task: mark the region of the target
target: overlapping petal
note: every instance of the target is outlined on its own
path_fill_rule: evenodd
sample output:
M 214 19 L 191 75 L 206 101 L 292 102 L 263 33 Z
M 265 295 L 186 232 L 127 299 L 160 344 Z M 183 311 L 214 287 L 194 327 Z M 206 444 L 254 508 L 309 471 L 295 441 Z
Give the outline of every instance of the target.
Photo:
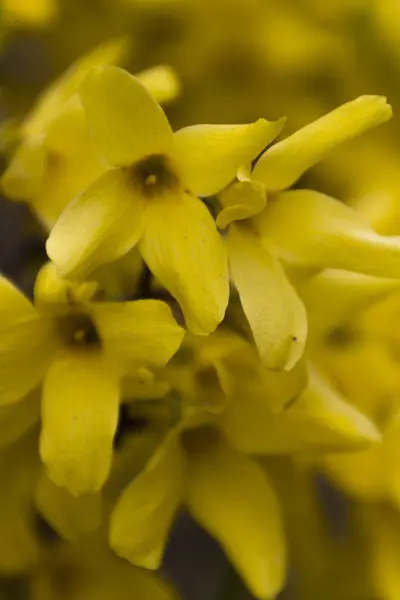
M 151 569 L 157 569 L 160 565 L 168 534 L 176 511 L 181 501 L 183 480 L 185 465 L 181 448 L 176 439 L 172 438 L 165 443 L 150 460 L 147 466 L 128 486 L 122 493 L 114 509 L 111 519 L 110 540 L 111 546 L 118 555 L 128 560 L 135 565 Z
M 141 300 L 132 302 L 114 303 L 98 303 L 92 305 L 93 317 L 100 336 L 103 342 L 105 351 L 109 357 L 114 359 L 119 367 L 123 370 L 136 365 L 158 367 L 163 367 L 179 348 L 184 336 L 185 332 L 176 322 L 168 305 L 162 301 L 154 300 Z
M 101 518 L 101 495 L 97 493 L 76 497 L 71 494 L 64 488 L 57 486 L 48 476 L 44 469 L 43 469 L 36 487 L 35 494 L 35 504 L 40 513 L 46 520 L 62 538 L 72 542 L 94 531 L 100 526 Z
M 147 155 L 158 154 L 168 154 L 172 146 L 173 140 L 173 134 L 165 114 L 147 89 L 134 77 L 124 70 L 117 67 L 97 67 L 92 70 L 80 88 L 80 96 L 85 110 L 90 131 L 95 142 L 105 158 L 114 166 L 128 166 Z
M 265 207 L 267 199 L 264 186 L 260 183 L 246 180 L 235 183 L 219 195 L 219 200 L 223 207 L 221 211 L 218 215 L 216 221 L 218 228 L 223 229 L 227 227 L 231 222 L 238 220 L 246 219 L 255 215 L 262 211 Z
M 146 224 L 139 247 L 144 260 L 152 272 L 178 301 L 183 312 L 187 328 L 193 333 L 200 335 L 210 334 L 223 319 L 229 296 L 229 285 L 226 250 L 212 218 L 207 209 L 200 200 L 188 194 L 182 194 L 176 197 L 168 196 L 159 201 L 148 202 L 146 213 Z
M 130 250 L 137 242 L 142 232 L 144 207 L 142 197 L 135 192 L 124 172 L 111 169 L 105 173 L 66 207 L 50 234 L 46 246 L 49 257 L 56 265 L 61 276 L 79 277 L 85 275 L 99 265 L 118 259 Z
M 1 316 L 0 335 L 0 405 L 11 404 L 21 399 L 38 384 L 43 378 L 49 365 L 56 344 L 51 324 L 39 315 L 27 299 L 4 277 L 0 277 L 0 312 Z
M 307 330 L 307 319 L 305 309 L 299 297 L 287 278 L 279 261 L 264 248 L 255 232 L 248 226 L 231 225 L 228 235 L 228 243 L 229 263 L 234 283 L 238 289 L 243 309 L 249 322 L 256 344 L 263 362 L 269 369 L 291 369 L 303 354 Z
M 283 258 L 291 263 L 306 267 L 343 269 L 383 277 L 400 277 L 400 237 L 385 237 L 374 232 L 362 215 L 341 202 L 318 192 L 309 190 L 296 190 L 282 193 L 268 203 L 265 209 L 257 218 L 257 225 L 265 243 L 270 245 Z
M 334 147 L 343 142 L 353 138 L 371 128 L 387 121 L 392 115 L 391 107 L 387 104 L 385 96 L 362 96 L 341 106 L 306 126 L 267 150 L 257 163 L 252 174 L 253 180 L 263 182 L 268 190 L 276 191 L 288 188 L 307 170 L 325 157 Z
M 219 192 L 233 180 L 240 166 L 250 162 L 279 134 L 285 124 L 285 119 L 281 119 L 275 122 L 269 122 L 264 119 L 260 119 L 254 123 L 243 125 L 196 125 L 183 128 L 175 133 L 174 154 L 180 169 L 185 187 L 195 194 L 201 196 L 208 196 Z
M 94 492 L 100 489 L 107 477 L 110 469 L 112 456 L 112 443 L 117 427 L 119 404 L 119 383 L 115 375 L 109 371 L 100 357 L 77 353 L 77 355 L 66 355 L 53 363 L 48 373 L 44 384 L 42 403 L 42 426 L 40 448 L 41 457 L 47 467 L 50 478 L 58 485 L 66 488 L 73 494 L 77 496 Z
M 189 452 L 189 467 L 185 498 L 190 510 L 198 522 L 221 543 L 229 558 L 244 578 L 249 588 L 256 597 L 261 599 L 272 598 L 279 592 L 284 583 L 286 553 L 283 526 L 277 498 L 265 474 L 259 466 L 249 458 L 230 448 L 222 442 L 207 439 L 201 447 L 195 445 Z

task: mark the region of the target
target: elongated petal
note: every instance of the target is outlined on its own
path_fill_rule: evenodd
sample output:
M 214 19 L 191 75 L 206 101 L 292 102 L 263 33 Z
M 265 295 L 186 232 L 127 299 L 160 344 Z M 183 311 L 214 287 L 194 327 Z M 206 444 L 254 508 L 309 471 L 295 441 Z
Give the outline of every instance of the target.
M 46 320 L 40 317 L 28 300 L 4 277 L 0 277 L 0 369 L 0 405 L 11 404 L 21 399 L 41 381 L 49 365 L 55 346 L 51 324 Z
M 174 153 L 180 168 L 185 186 L 195 195 L 206 196 L 214 194 L 220 191 L 234 179 L 240 166 L 244 163 L 249 163 L 279 134 L 285 124 L 285 118 L 275 122 L 270 122 L 260 118 L 257 122 L 246 125 L 196 125 L 183 128 L 175 133 L 175 148 Z
M 213 220 L 206 207 L 196 198 L 188 194 L 181 194 L 178 198 L 171 197 L 149 203 L 147 207 L 146 224 L 140 244 L 140 250 L 145 261 L 152 272 L 178 301 L 184 314 L 187 327 L 193 333 L 200 335 L 207 334 L 214 330 L 224 317 L 229 295 L 229 286 L 226 251 Z
M 186 495 L 188 506 L 193 515 L 206 530 L 217 539 L 255 596 L 263 600 L 275 597 L 283 585 L 285 576 L 285 564 L 286 556 L 283 526 L 277 498 L 264 472 L 255 462 L 222 443 L 207 440 L 202 448 L 196 447 L 190 454 Z
M 89 188 L 69 204 L 63 212 L 51 232 L 46 245 L 47 253 L 58 269 L 60 275 L 77 277 L 85 274 L 100 265 L 117 259 L 129 251 L 137 242 L 142 232 L 143 222 L 143 201 L 129 185 L 125 174 L 117 170 L 109 170 L 92 184 Z
M 241 452 L 249 454 L 289 454 L 295 452 L 326 451 L 362 448 L 380 440 L 380 434 L 373 422 L 361 412 L 347 402 L 329 383 L 311 369 L 309 385 L 303 393 L 293 399 L 292 406 L 284 412 L 273 413 L 267 399 L 260 394 L 243 397 L 238 396 L 230 405 L 221 419 L 219 424 L 227 440 Z M 287 376 L 293 376 L 291 371 Z
M 314 334 L 323 336 L 329 328 L 350 320 L 362 310 L 400 289 L 400 279 L 390 279 L 370 276 L 352 272 L 332 269 L 328 269 L 319 273 L 300 286 L 300 295 L 306 306 L 310 324 Z
M 101 522 L 101 495 L 98 493 L 82 496 L 78 498 L 70 494 L 67 490 L 56 485 L 49 478 L 44 469 L 39 479 L 35 493 L 35 505 L 46 520 L 62 538 L 72 542 L 97 529 Z
M 111 64 L 121 59 L 126 52 L 129 44 L 129 39 L 122 37 L 109 40 L 91 50 L 77 61 L 51 85 L 39 99 L 34 110 L 28 119 L 23 123 L 23 133 L 29 137 L 33 137 L 40 136 L 44 131 L 52 120 L 57 116 L 59 111 L 63 109 L 64 103 L 73 95 L 78 92 L 79 87 L 91 69 L 96 66 Z
M 119 303 L 100 303 L 93 305 L 93 316 L 106 352 L 119 363 L 129 365 L 135 364 L 156 367 L 163 367 L 179 348 L 184 336 L 185 332 L 176 322 L 168 305 L 161 301 L 155 300 L 141 300 L 129 302 Z
M 41 398 L 40 389 L 38 388 L 30 393 L 16 404 L 9 406 L 4 406 L 0 407 L 0 450 L 7 446 L 14 443 L 31 429 L 39 422 L 40 416 L 40 402 Z
M 175 71 L 172 67 L 165 65 L 161 65 L 159 66 L 153 67 L 141 72 L 136 75 L 137 78 L 160 104 L 166 102 L 173 100 L 177 97 L 180 91 L 180 84 L 177 73 Z
M 118 555 L 128 560 L 135 565 L 151 569 L 157 569 L 160 565 L 165 545 L 174 516 L 181 500 L 184 464 L 181 448 L 175 439 L 169 439 L 150 461 L 144 471 L 136 477 L 122 493 L 111 516 L 110 542 L 111 546 Z
M 27 141 L 23 142 L 17 149 L 10 163 L 2 175 L 0 182 L 2 191 L 9 199 L 18 200 L 32 200 L 35 196 L 40 188 L 40 183 L 45 171 L 45 166 L 46 152 L 40 140 L 35 140 L 31 142 Z
M 344 204 L 326 195 L 311 190 L 299 190 L 281 193 L 276 199 L 269 202 L 263 212 L 257 218 L 257 224 L 266 244 L 270 245 L 281 257 L 290 262 L 306 267 L 343 269 L 383 277 L 400 277 L 400 237 L 385 237 L 374 232 L 362 215 Z
M 229 262 L 233 279 L 239 293 L 243 309 L 249 322 L 258 349 L 263 362 L 269 369 L 291 369 L 300 358 L 304 350 L 307 330 L 307 320 L 304 306 L 286 276 L 278 260 L 271 255 L 261 244 L 252 230 L 247 227 L 231 225 L 228 235 Z
M 89 127 L 94 140 L 102 153 L 113 166 L 127 166 L 148 155 L 155 154 L 169 154 L 173 141 L 173 134 L 165 114 L 149 92 L 140 81 L 122 69 L 115 67 L 98 67 L 92 70 L 82 85 L 80 91 L 81 98 L 87 117 Z
M 105 366 L 102 360 L 97 356 L 86 356 L 79 354 L 68 355 L 54 362 L 46 378 L 43 391 L 42 410 L 42 430 L 40 446 L 41 457 L 47 467 L 50 478 L 58 485 L 66 488 L 73 494 L 77 496 L 99 490 L 107 478 L 111 464 L 112 454 L 112 444 L 118 421 L 119 393 L 118 382 Z
M 266 195 L 264 186 L 260 183 L 246 180 L 235 183 L 228 188 L 219 195 L 219 201 L 223 208 L 219 214 L 216 221 L 218 228 L 223 229 L 227 227 L 231 222 L 238 220 L 246 219 L 260 212 L 265 208 L 266 202 Z
M 362 96 L 341 106 L 324 116 L 308 125 L 277 144 L 268 149 L 255 166 L 252 176 L 253 180 L 263 182 L 268 190 L 282 190 L 289 187 L 307 170 L 325 157 L 336 146 L 390 119 L 393 112 L 383 96 Z

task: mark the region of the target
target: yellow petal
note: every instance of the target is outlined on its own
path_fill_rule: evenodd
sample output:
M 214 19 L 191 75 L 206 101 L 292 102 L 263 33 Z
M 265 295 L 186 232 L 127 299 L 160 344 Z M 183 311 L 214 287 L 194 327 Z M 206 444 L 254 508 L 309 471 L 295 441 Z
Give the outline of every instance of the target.
M 80 89 L 80 95 L 86 114 L 90 131 L 95 142 L 103 154 L 112 165 L 119 166 L 127 166 L 148 155 L 155 154 L 169 154 L 173 141 L 173 134 L 165 114 L 146 88 L 134 77 L 127 72 L 117 67 L 97 67 L 91 71 Z
M 343 269 L 383 277 L 400 277 L 400 237 L 384 237 L 374 232 L 363 216 L 343 203 L 321 193 L 309 190 L 298 190 L 280 193 L 276 199 L 270 201 L 263 212 L 256 217 L 256 223 L 265 242 L 284 259 L 291 263 L 306 267 Z
M 32 27 L 45 26 L 52 22 L 56 16 L 58 8 L 57 4 L 55 0 L 2 0 L 2 19 L 12 27 Z
M 41 181 L 44 175 L 45 169 L 46 152 L 40 139 L 32 142 L 24 141 L 17 149 L 10 163 L 1 177 L 1 189 L 7 198 L 15 200 L 30 200 L 34 198 L 40 188 Z
M 318 374 L 311 370 L 308 388 L 298 396 L 294 395 L 292 405 L 285 411 L 280 413 L 272 412 L 270 403 L 261 394 L 235 398 L 221 418 L 219 425 L 228 441 L 241 452 L 249 454 L 286 454 L 297 452 L 323 451 L 328 452 L 339 449 L 356 449 L 380 441 L 380 434 L 372 421 L 351 405 Z M 293 383 L 297 383 L 292 372 L 284 374 L 288 377 L 287 386 L 290 390 L 290 381 L 289 376 L 293 377 Z
M 161 301 L 155 300 L 140 300 L 131 302 L 115 303 L 99 303 L 92 305 L 93 315 L 100 337 L 104 345 L 104 349 L 110 358 L 114 358 L 116 362 L 122 369 L 134 365 L 163 367 L 179 348 L 185 334 L 184 330 L 176 322 L 168 305 Z
M 231 225 L 228 235 L 228 244 L 229 262 L 233 280 L 238 290 L 242 306 L 251 328 L 261 358 L 266 367 L 273 369 L 291 369 L 300 358 L 304 350 L 307 331 L 307 319 L 304 307 L 296 292 L 287 278 L 280 263 L 260 243 L 259 239 L 250 227 Z
M 40 448 L 41 457 L 47 467 L 50 478 L 58 485 L 66 488 L 76 496 L 94 492 L 100 489 L 107 477 L 110 469 L 112 456 L 112 444 L 118 422 L 119 392 L 118 382 L 98 356 L 86 356 L 78 353 L 74 355 L 67 355 L 54 362 L 49 371 L 44 384 L 42 406 L 42 428 Z
M 299 293 L 306 306 L 311 330 L 316 333 L 323 336 L 329 328 L 350 320 L 370 305 L 399 290 L 400 286 L 400 280 L 374 277 L 357 273 L 332 269 L 328 269 L 319 273 L 301 285 Z
M 43 517 L 62 538 L 72 542 L 91 532 L 96 530 L 100 525 L 101 521 L 101 497 L 99 493 L 82 496 L 78 498 L 72 495 L 66 490 L 54 484 L 49 478 L 43 469 L 35 492 L 35 505 Z
M 14 405 L 0 407 L 0 450 L 9 445 L 14 443 L 31 429 L 39 422 L 40 416 L 40 403 L 41 395 L 39 389 L 35 389 L 22 400 Z
M 0 453 L 0 485 L 1 489 L 0 500 L 0 569 L 3 575 L 16 575 L 21 574 L 37 566 L 40 555 L 40 548 L 34 528 L 32 500 L 35 486 L 39 472 L 40 464 L 37 449 L 37 436 L 28 435 L 14 445 Z
M 132 564 L 150 569 L 156 569 L 160 566 L 165 546 L 175 513 L 180 503 L 184 466 L 182 451 L 176 439 L 169 439 L 149 462 L 144 471 L 137 476 L 122 493 L 111 516 L 110 545 L 117 555 L 129 560 Z
M 34 288 L 34 298 L 35 306 L 39 311 L 48 313 L 52 311 L 56 312 L 63 311 L 72 303 L 80 304 L 90 301 L 94 296 L 97 290 L 98 286 L 96 282 L 92 281 L 77 283 L 59 277 L 56 266 L 48 261 L 40 270 L 36 278 Z
M 47 150 L 53 152 L 58 160 L 62 159 L 64 155 L 68 155 L 75 154 L 80 151 L 82 145 L 87 145 L 89 136 L 85 115 L 80 99 L 78 94 L 74 94 L 62 106 L 57 114 L 49 124 L 46 130 L 46 135 L 44 143 Z
M 146 225 L 140 244 L 140 250 L 144 260 L 153 273 L 176 299 L 179 303 L 183 312 L 188 330 L 198 335 L 210 334 L 223 319 L 228 301 L 229 287 L 226 251 L 212 218 L 207 209 L 201 201 L 188 194 L 181 194 L 178 198 L 170 197 L 148 203 L 146 217 Z
M 263 182 L 268 190 L 282 190 L 289 187 L 307 170 L 318 162 L 324 159 L 327 154 L 338 145 L 361 134 L 367 130 L 380 124 L 391 118 L 393 112 L 383 96 L 362 96 L 341 106 L 296 132 L 284 140 L 268 149 L 260 159 L 254 169 L 252 176 L 253 180 Z
M 113 261 L 124 255 L 136 244 L 142 232 L 143 222 L 143 201 L 129 185 L 125 174 L 117 170 L 109 170 L 66 207 L 50 234 L 46 244 L 47 253 L 58 269 L 59 274 L 64 277 L 69 276 L 77 277 L 84 275 L 99 265 Z
M 52 120 L 64 106 L 70 97 L 77 93 L 80 86 L 90 70 L 96 66 L 106 65 L 111 64 L 120 60 L 126 52 L 130 41 L 126 38 L 122 37 L 107 41 L 91 50 L 77 61 L 48 88 L 40 98 L 29 118 L 23 123 L 23 134 L 29 137 L 34 137 L 42 135 L 44 131 Z
M 137 78 L 153 96 L 158 103 L 164 103 L 175 99 L 179 95 L 180 89 L 180 84 L 177 73 L 175 71 L 172 67 L 164 65 L 153 67 L 141 72 L 136 75 Z
M 269 122 L 264 119 L 260 119 L 254 123 L 246 125 L 196 125 L 183 128 L 175 133 L 175 144 L 174 155 L 179 166 L 186 189 L 196 195 L 207 196 L 217 193 L 229 184 L 236 176 L 238 170 L 241 165 L 252 161 L 281 131 L 286 119 L 281 119 L 275 122 Z
M 377 444 L 372 447 L 362 451 L 355 452 L 330 454 L 322 458 L 322 463 L 326 472 L 333 481 L 338 486 L 347 494 L 355 498 L 364 502 L 379 502 L 383 501 L 387 498 L 388 492 L 386 479 L 382 461 L 383 455 L 381 451 L 382 445 Z
M 253 594 L 258 598 L 264 600 L 275 597 L 284 584 L 286 555 L 283 525 L 277 498 L 266 476 L 256 463 L 219 441 L 206 440 L 202 448 L 196 446 L 190 454 L 186 492 L 186 500 L 189 508 L 196 520 L 221 544 L 227 555 L 244 579 Z
M 0 405 L 11 404 L 21 399 L 41 381 L 50 363 L 56 344 L 51 325 L 48 321 L 40 317 L 28 300 L 4 277 L 0 277 L 0 312 L 1 316 L 0 337 Z
M 217 217 L 216 222 L 219 229 L 224 229 L 233 221 L 246 219 L 261 212 L 265 208 L 267 200 L 264 185 L 260 183 L 246 180 L 235 183 L 222 192 L 218 197 L 219 201 L 223 208 Z

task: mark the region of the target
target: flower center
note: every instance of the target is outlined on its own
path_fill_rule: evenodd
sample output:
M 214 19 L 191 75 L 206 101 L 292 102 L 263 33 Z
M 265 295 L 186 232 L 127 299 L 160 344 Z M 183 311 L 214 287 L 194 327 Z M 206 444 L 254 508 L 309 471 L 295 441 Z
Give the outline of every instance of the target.
M 70 347 L 79 348 L 99 348 L 101 345 L 101 340 L 95 325 L 90 316 L 84 313 L 73 313 L 59 318 L 57 322 L 58 329 L 64 344 Z
M 149 198 L 172 191 L 179 187 L 179 180 L 170 163 L 169 159 L 163 155 L 150 155 L 132 165 L 128 169 L 129 179 L 136 189 L 138 188 L 143 195 Z

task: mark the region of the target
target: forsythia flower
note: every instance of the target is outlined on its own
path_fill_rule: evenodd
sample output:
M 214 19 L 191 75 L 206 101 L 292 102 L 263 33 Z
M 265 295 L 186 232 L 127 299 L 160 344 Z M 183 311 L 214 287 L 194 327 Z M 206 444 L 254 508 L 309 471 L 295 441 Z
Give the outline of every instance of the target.
M 79 59 L 42 94 L 29 116 L 25 119 L 20 128 L 21 142 L 1 179 L 2 189 L 10 199 L 27 201 L 46 228 L 50 230 L 64 208 L 73 198 L 106 170 L 106 166 L 100 153 L 90 137 L 87 127 L 84 112 L 77 93 L 80 85 L 88 73 L 94 66 L 111 64 L 121 61 L 127 52 L 127 39 L 121 38 L 100 45 Z M 161 66 L 141 72 L 138 77 L 159 102 L 169 100 L 177 95 L 179 87 L 175 74 L 171 68 Z
M 43 381 L 42 404 L 42 430 L 40 448 L 41 456 L 55 482 L 77 495 L 99 489 L 107 477 L 110 468 L 112 453 L 112 443 L 117 426 L 120 396 L 120 381 L 123 376 L 142 366 L 163 366 L 178 348 L 185 333 L 176 323 L 168 306 L 160 301 L 152 300 L 118 303 L 98 303 L 90 301 L 92 290 L 84 285 L 76 293 L 67 283 L 63 284 L 56 278 L 51 264 L 40 273 L 35 292 L 36 309 L 5 277 L 0 282 L 0 299 L 2 315 L 0 401 L 3 407 L 16 402 Z
M 48 254 L 62 276 L 80 277 L 100 264 L 116 260 L 137 244 L 144 260 L 152 272 L 179 302 L 189 330 L 197 334 L 207 334 L 214 330 L 224 315 L 228 300 L 229 289 L 225 249 L 208 209 L 197 196 L 209 196 L 218 192 L 232 181 L 240 164 L 253 159 L 280 131 L 280 123 L 269 123 L 262 119 L 253 124 L 232 126 L 202 125 L 187 127 L 173 133 L 163 111 L 137 79 L 117 67 L 95 68 L 81 86 L 80 95 L 94 141 L 113 167 L 108 170 L 66 208 L 51 232 L 46 246 Z
M 310 453 L 334 448 L 359 447 L 379 439 L 379 434 L 371 422 L 311 373 L 309 384 L 303 365 L 299 365 L 289 373 L 267 371 L 261 364 L 253 347 L 235 334 L 222 331 L 200 340 L 195 338 L 178 353 L 161 374 L 172 387 L 171 391 L 159 400 L 166 407 L 170 404 L 176 415 L 163 442 L 143 470 L 135 475 L 131 483 L 122 490 L 111 516 L 110 527 L 110 543 L 114 550 L 134 564 L 154 569 L 159 566 L 173 518 L 180 504 L 185 504 L 198 522 L 216 538 L 257 598 L 272 598 L 284 584 L 286 564 L 286 549 L 281 516 L 273 485 L 258 463 L 256 456 L 270 454 Z M 151 414 L 148 401 L 138 414 L 138 404 L 134 401 L 127 406 L 132 415 Z M 282 412 L 282 406 L 292 405 Z
M 219 196 L 222 209 L 217 218 L 217 225 L 221 228 L 228 227 L 228 250 L 231 273 L 261 356 L 267 367 L 291 369 L 302 355 L 307 334 L 306 312 L 283 268 L 282 263 L 298 268 L 318 269 L 329 266 L 385 276 L 398 276 L 400 272 L 400 237 L 385 238 L 375 233 L 361 216 L 341 203 L 320 193 L 308 190 L 283 191 L 298 179 L 304 171 L 311 167 L 337 145 L 390 118 L 391 110 L 383 97 L 366 96 L 344 105 L 268 149 L 259 159 L 251 173 L 244 169 L 239 170 L 239 180 Z

